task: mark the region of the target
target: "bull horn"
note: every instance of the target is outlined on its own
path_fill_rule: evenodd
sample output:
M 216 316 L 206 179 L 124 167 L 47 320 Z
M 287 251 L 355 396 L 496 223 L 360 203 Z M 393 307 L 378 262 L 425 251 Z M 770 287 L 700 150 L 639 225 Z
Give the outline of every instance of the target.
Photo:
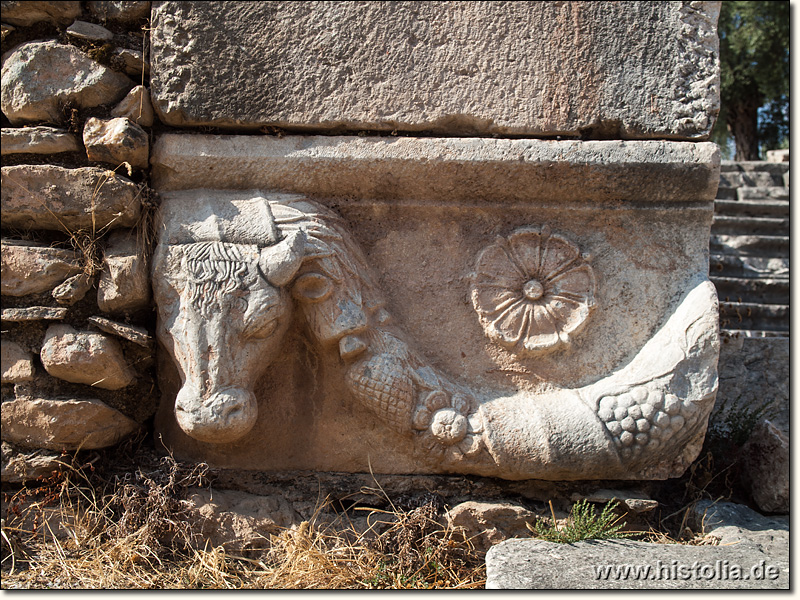
M 266 280 L 271 284 L 280 288 L 290 282 L 297 272 L 301 265 L 304 257 L 304 249 L 307 237 L 303 230 L 299 229 L 288 234 L 279 243 L 261 249 L 259 260 L 259 267 Z

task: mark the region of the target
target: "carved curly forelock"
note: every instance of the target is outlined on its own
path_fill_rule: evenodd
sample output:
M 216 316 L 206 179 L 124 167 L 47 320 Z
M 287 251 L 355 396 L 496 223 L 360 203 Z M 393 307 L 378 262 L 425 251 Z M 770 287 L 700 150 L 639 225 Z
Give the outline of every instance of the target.
M 188 274 L 189 302 L 200 310 L 202 315 L 208 317 L 222 307 L 224 297 L 237 289 L 245 289 L 249 260 L 245 258 L 237 244 L 222 242 L 200 242 L 184 245 Z

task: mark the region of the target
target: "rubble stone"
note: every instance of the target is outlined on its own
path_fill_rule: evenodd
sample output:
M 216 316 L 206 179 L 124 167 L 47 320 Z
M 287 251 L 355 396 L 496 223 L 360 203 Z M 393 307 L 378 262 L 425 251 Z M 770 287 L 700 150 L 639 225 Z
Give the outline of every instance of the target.
M 53 290 L 52 295 L 59 304 L 70 306 L 81 300 L 91 288 L 94 282 L 94 277 L 84 273 L 80 273 L 69 278 L 59 285 Z
M 584 499 L 593 503 L 608 503 L 615 500 L 619 503 L 621 508 L 636 513 L 648 512 L 658 507 L 658 501 L 648 498 L 645 494 L 628 491 L 601 489 L 585 496 L 577 495 L 572 496 L 572 501 L 578 501 Z
M 2 471 L 0 477 L 1 483 L 22 483 L 39 479 L 50 477 L 54 471 L 59 471 L 63 465 L 59 455 L 47 454 L 39 451 L 28 454 L 20 452 L 15 452 L 10 444 L 2 441 Z
M 90 11 L 96 16 L 102 19 L 107 20 L 123 22 L 129 22 L 148 17 L 150 12 L 151 1 L 133 0 L 92 0 L 87 3 Z
M 533 523 L 536 519 L 535 513 L 523 507 L 508 503 L 493 503 L 469 501 L 460 504 L 449 510 L 446 516 L 449 526 L 462 528 L 465 536 L 480 550 L 486 550 L 493 545 L 513 537 L 530 537 L 530 532 L 525 523 Z
M 0 345 L 2 379 L 2 383 L 18 383 L 33 380 L 34 369 L 31 354 L 15 342 L 8 340 L 1 340 Z
M 103 332 L 116 335 L 144 347 L 151 347 L 153 343 L 152 337 L 145 328 L 115 322 L 100 316 L 88 317 L 87 321 L 99 328 Z
M 2 295 L 23 296 L 50 290 L 70 276 L 80 272 L 82 268 L 80 264 L 79 256 L 74 252 L 67 250 L 35 245 L 25 245 L 4 239 L 0 247 L 1 262 L 0 273 Z
M 43 365 L 50 375 L 70 382 L 85 384 L 111 390 L 121 389 L 135 382 L 135 372 L 128 366 L 118 342 L 106 335 L 77 331 L 69 325 L 52 325 L 47 330 L 40 354 Z
M 754 500 L 761 510 L 772 513 L 788 513 L 790 505 L 790 451 L 788 417 L 782 424 L 778 421 L 774 422 L 764 418 L 754 429 L 748 441 L 741 451 L 741 462 L 744 481 L 748 484 Z
M 41 320 L 60 320 L 64 318 L 68 312 L 68 308 L 58 308 L 38 306 L 31 306 L 31 307 L 4 309 L 2 311 L 2 322 L 25 322 Z
M 5 0 L 1 4 L 3 21 L 14 25 L 26 27 L 41 22 L 46 22 L 58 25 L 65 25 L 70 23 L 81 14 L 80 1 L 11 1 Z
M 95 42 L 106 42 L 113 40 L 113 33 L 104 27 L 96 24 L 83 21 L 76 20 L 67 28 L 66 33 L 71 36 L 78 39 Z
M 18 46 L 5 60 L 2 69 L 2 111 L 13 125 L 40 122 L 58 122 L 62 119 L 61 108 L 66 102 L 74 102 L 78 107 L 88 108 L 118 102 L 134 84 L 129 78 L 94 61 L 74 46 L 60 44 L 53 41 L 35 41 Z
M 147 168 L 149 156 L 149 141 L 147 133 L 137 124 L 125 117 L 120 117 L 109 120 L 103 120 L 92 117 L 87 120 L 83 132 L 83 139 L 89 160 L 117 165 L 126 162 L 137 168 Z
M 154 114 L 149 92 L 144 86 L 139 85 L 133 88 L 119 104 L 112 110 L 111 115 L 115 117 L 125 117 L 137 124 L 144 127 L 149 127 L 153 125 L 154 119 Z
M 110 235 L 104 257 L 104 263 L 98 286 L 98 306 L 104 312 L 114 314 L 134 311 L 146 307 L 150 300 L 150 280 L 147 262 L 139 249 L 136 237 L 129 231 L 120 231 Z
M 55 154 L 63 152 L 72 152 L 81 150 L 76 137 L 72 134 L 60 129 L 48 127 L 27 127 L 25 128 L 2 128 L 2 143 L 0 147 L 3 155 L 24 153 L 41 154 Z
M 117 57 L 123 62 L 125 71 L 129 76 L 134 77 L 137 81 L 141 81 L 142 74 L 149 75 L 150 71 L 149 63 L 144 57 L 141 51 L 124 48 L 117 48 L 114 52 L 115 57 Z
M 43 448 L 53 450 L 97 449 L 114 445 L 138 429 L 138 424 L 115 409 L 96 399 L 79 399 L 57 400 L 39 398 L 31 400 L 16 399 L 2 404 L 2 439 L 12 444 L 28 448 Z
M 2 167 L 2 210 L 4 227 L 27 229 L 48 229 L 62 231 L 66 228 L 71 232 L 81 229 L 98 230 L 134 226 L 138 221 L 141 209 L 138 186 L 128 179 L 103 168 L 95 167 L 84 167 L 72 169 L 48 165 L 20 165 Z

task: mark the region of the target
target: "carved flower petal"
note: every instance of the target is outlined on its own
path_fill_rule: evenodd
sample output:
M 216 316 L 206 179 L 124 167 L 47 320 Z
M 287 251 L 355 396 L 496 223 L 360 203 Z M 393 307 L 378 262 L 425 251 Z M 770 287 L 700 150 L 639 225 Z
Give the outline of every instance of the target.
M 525 273 L 528 278 L 534 278 L 539 276 L 541 255 L 540 251 L 542 239 L 541 234 L 537 231 L 523 230 L 514 233 L 509 238 L 509 242 L 512 249 L 512 253 L 516 261 Z
M 543 305 L 534 305 L 532 309 L 533 318 L 528 326 L 528 331 L 523 344 L 524 348 L 530 351 L 536 351 L 551 347 L 559 343 L 559 337 L 555 321 L 547 312 Z
M 425 407 L 421 407 L 415 411 L 412 420 L 412 424 L 415 429 L 419 430 L 423 430 L 427 429 L 430 424 L 431 418 L 431 411 Z
M 468 435 L 457 445 L 458 450 L 465 456 L 469 457 L 477 453 L 481 448 L 481 438 L 477 435 Z
M 571 263 L 580 258 L 580 253 L 577 247 L 560 236 L 554 235 L 546 240 L 542 259 L 541 274 L 543 278 L 549 279 L 555 276 Z
M 550 279 L 548 289 L 548 295 L 563 295 L 574 300 L 579 301 L 583 300 L 589 302 L 593 300 L 595 285 L 595 281 L 591 268 L 585 264 L 580 264 L 561 273 Z
M 521 298 L 521 295 L 519 291 L 493 285 L 482 285 L 476 284 L 473 289 L 472 294 L 473 304 L 478 312 L 483 315 L 492 315 L 502 311 Z
M 434 390 L 427 395 L 424 400 L 423 403 L 432 413 L 442 408 L 449 406 L 447 395 L 442 390 Z
M 563 340 L 567 342 L 567 334 L 571 333 L 579 329 L 588 318 L 591 308 L 587 303 L 577 303 L 551 298 L 546 305 L 551 314 L 553 314 L 559 323 L 559 330 Z
M 456 393 L 452 396 L 450 404 L 454 410 L 458 412 L 463 415 L 468 415 L 470 411 L 471 406 L 471 402 L 469 398 L 461 393 Z
M 468 433 L 481 433 L 483 430 L 483 420 L 481 416 L 477 411 L 468 416 Z
M 525 275 L 518 266 L 514 264 L 505 247 L 506 243 L 498 241 L 487 248 L 480 254 L 476 267 L 476 286 L 495 285 L 499 288 L 515 289 L 524 283 Z
M 529 303 L 519 300 L 498 317 L 489 323 L 489 332 L 492 337 L 497 338 L 509 344 L 516 344 L 527 331 L 530 318 L 529 314 L 530 310 Z

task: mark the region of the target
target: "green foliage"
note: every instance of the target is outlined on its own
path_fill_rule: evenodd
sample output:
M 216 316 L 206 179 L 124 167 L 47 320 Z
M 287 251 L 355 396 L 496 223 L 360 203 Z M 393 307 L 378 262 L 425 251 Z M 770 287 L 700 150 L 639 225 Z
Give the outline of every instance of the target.
M 788 145 L 789 127 L 789 1 L 723 1 L 719 21 L 721 77 L 721 109 L 717 125 L 712 134 L 712 139 L 726 149 L 731 136 L 757 135 L 756 145 L 760 147 L 762 156 L 766 150 Z M 745 112 L 759 123 L 752 123 L 751 133 L 733 125 L 735 120 L 743 121 Z M 746 145 L 743 140 L 736 140 L 737 151 Z
M 613 513 L 618 504 L 616 500 L 608 503 L 604 507 L 599 516 L 597 516 L 594 505 L 584 499 L 573 505 L 568 524 L 560 529 L 555 522 L 547 523 L 542 519 L 537 520 L 533 527 L 529 527 L 535 537 L 547 541 L 561 543 L 571 543 L 587 539 L 618 539 L 630 537 L 631 533 L 620 531 L 626 526 L 625 522 L 619 523 L 620 518 Z

